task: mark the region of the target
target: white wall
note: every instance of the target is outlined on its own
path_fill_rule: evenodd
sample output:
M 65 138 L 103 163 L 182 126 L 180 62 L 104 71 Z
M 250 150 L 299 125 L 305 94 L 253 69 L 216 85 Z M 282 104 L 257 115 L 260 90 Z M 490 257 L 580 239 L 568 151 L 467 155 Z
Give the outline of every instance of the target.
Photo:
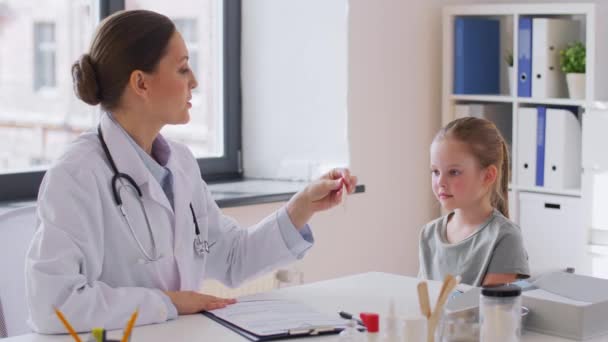
M 307 281 L 326 279 L 342 275 L 374 270 L 413 275 L 417 273 L 417 246 L 418 232 L 423 224 L 438 215 L 438 206 L 431 195 L 428 149 L 432 137 L 440 124 L 440 77 L 441 19 L 439 1 L 350 0 L 348 55 L 348 127 L 351 168 L 366 186 L 366 192 L 350 197 L 345 206 L 315 216 L 312 221 L 316 244 L 301 263 Z M 235 217 L 245 224 L 252 224 L 280 206 L 280 203 L 226 209 L 226 213 Z
M 255 178 L 288 179 L 308 180 L 319 175 L 318 169 L 327 169 L 336 166 L 348 165 L 347 116 L 348 64 L 348 0 L 243 0 L 242 5 L 242 49 L 243 149 L 245 176 Z

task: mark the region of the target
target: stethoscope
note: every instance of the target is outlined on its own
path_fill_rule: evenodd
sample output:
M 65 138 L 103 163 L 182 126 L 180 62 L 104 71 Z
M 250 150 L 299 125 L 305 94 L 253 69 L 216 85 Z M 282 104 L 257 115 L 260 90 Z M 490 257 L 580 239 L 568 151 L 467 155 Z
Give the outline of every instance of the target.
M 126 222 L 128 227 L 142 254 L 147 262 L 153 262 L 159 260 L 164 256 L 158 252 L 154 234 L 152 230 L 148 216 L 143 203 L 141 190 L 132 177 L 127 174 L 119 172 L 110 153 L 102 134 L 101 125 L 98 125 L 97 130 L 99 139 L 105 154 L 113 170 L 114 174 L 112 178 L 112 188 L 114 200 Z M 132 226 L 129 218 L 124 208 L 120 193 L 122 188 L 131 188 L 132 192 L 137 193 L 137 198 L 145 219 L 151 243 L 151 249 L 152 255 L 147 252 L 137 236 Z M 209 255 L 210 249 L 215 243 L 209 244 L 207 240 L 203 240 L 200 234 L 200 230 L 192 204 L 191 202 L 189 205 L 192 216 L 195 229 L 194 248 L 195 253 L 199 256 L 203 256 L 205 253 Z M 125 180 L 129 183 L 125 185 L 123 180 Z

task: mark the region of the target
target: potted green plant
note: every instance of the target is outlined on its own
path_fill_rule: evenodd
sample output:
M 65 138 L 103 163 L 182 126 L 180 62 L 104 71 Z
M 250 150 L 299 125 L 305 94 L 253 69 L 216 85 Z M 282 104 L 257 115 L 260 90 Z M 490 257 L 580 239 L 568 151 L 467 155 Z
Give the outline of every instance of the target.
M 504 59 L 508 66 L 508 74 L 509 88 L 511 95 L 515 94 L 515 92 L 514 85 L 515 87 L 514 80 L 513 59 L 513 53 L 509 49 L 505 55 Z
M 560 62 L 562 71 L 566 74 L 567 85 L 570 98 L 577 99 L 584 99 L 586 91 L 585 87 L 586 57 L 586 50 L 584 45 L 580 42 L 576 42 L 568 45 L 565 49 L 560 51 Z

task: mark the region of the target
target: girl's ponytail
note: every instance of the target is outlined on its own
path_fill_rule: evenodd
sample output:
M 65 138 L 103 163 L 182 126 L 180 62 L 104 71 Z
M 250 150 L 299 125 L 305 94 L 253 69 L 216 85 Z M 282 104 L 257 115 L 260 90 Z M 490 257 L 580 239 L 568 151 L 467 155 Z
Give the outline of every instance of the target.
M 510 170 L 509 155 L 507 145 L 503 139 L 502 144 L 502 172 L 499 172 L 497 179 L 496 185 L 497 189 L 494 191 L 495 199 L 495 203 L 492 205 L 497 209 L 507 218 L 509 218 L 508 188 Z

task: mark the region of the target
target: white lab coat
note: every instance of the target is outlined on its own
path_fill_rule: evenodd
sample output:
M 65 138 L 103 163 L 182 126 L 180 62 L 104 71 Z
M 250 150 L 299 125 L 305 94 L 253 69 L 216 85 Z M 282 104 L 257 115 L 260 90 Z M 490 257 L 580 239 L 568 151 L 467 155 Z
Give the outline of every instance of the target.
M 41 186 L 38 201 L 39 226 L 27 255 L 26 268 L 26 286 L 31 328 L 40 333 L 62 333 L 66 331 L 53 312 L 53 307 L 59 308 L 78 331 L 87 331 L 96 326 L 112 329 L 124 327 L 134 309 L 139 308 L 138 325 L 163 322 L 174 308 L 162 290 L 198 290 L 204 277 L 213 278 L 234 287 L 246 279 L 295 260 L 297 256 L 288 249 L 278 226 L 277 213 L 273 213 L 254 227 L 243 229 L 232 219 L 222 214 L 201 177 L 197 162 L 186 147 L 170 142 L 171 156 L 167 164 L 173 175 L 175 213 L 158 182 L 153 177 L 118 126 L 106 115 L 102 115 L 101 125 L 106 143 L 119 171 L 130 175 L 141 188 L 145 206 L 162 260 L 142 264 L 142 255 L 113 198 L 111 187 L 112 171 L 101 147 L 96 129 L 82 135 L 69 147 L 65 155 L 47 171 Z M 135 232 L 147 251 L 151 251 L 150 238 L 142 212 L 134 196 L 123 193 L 122 197 Z M 193 250 L 195 231 L 189 206 L 192 202 L 203 237 L 213 244 L 209 255 L 199 256 Z

